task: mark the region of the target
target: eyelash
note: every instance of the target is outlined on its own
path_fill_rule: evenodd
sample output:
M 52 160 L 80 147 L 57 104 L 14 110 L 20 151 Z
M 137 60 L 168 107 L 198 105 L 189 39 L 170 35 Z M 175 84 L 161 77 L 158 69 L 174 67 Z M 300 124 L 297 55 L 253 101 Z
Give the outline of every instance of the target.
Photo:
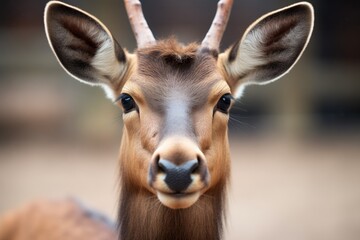
M 228 93 L 226 94 L 224 94 L 218 101 L 214 110 L 217 111 L 219 111 L 228 115 L 232 100 L 234 99 L 232 95 Z
M 115 102 L 120 101 L 121 104 L 124 111 L 124 113 L 128 113 L 132 111 L 137 109 L 137 107 L 136 103 L 132 97 L 128 94 L 124 93 L 122 93 L 116 100 Z

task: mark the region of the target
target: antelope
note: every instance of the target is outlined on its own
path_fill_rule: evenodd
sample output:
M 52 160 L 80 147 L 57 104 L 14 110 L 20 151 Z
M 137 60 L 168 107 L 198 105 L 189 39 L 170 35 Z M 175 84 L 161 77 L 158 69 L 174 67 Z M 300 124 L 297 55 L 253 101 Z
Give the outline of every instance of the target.
M 300 2 L 269 13 L 256 20 L 245 32 L 242 38 L 224 52 L 220 52 L 219 47 L 232 7 L 232 0 L 222 0 L 218 2 L 216 14 L 209 30 L 201 43 L 180 44 L 175 38 L 156 40 L 148 26 L 142 12 L 141 3 L 137 0 L 124 0 L 125 5 L 138 47 L 134 54 L 121 47 L 108 30 L 97 18 L 78 8 L 58 1 L 50 1 L 45 8 L 45 28 L 48 41 L 58 61 L 68 74 L 84 83 L 103 87 L 111 100 L 122 109 L 124 125 L 119 155 L 120 183 L 120 194 L 117 227 L 104 229 L 106 224 L 89 214 L 78 215 L 86 211 L 79 205 L 71 202 L 52 204 L 62 206 L 70 212 L 65 217 L 60 215 L 58 222 L 62 229 L 56 236 L 54 228 L 48 232 L 46 239 L 116 239 L 129 240 L 164 239 L 192 240 L 203 239 L 221 239 L 225 217 L 226 196 L 230 173 L 230 160 L 227 123 L 229 118 L 229 111 L 235 99 L 240 98 L 245 87 L 252 84 L 263 85 L 274 81 L 285 75 L 299 59 L 307 45 L 313 30 L 314 16 L 313 7 L 308 2 Z M 80 231 L 91 224 L 96 231 L 90 234 L 82 233 L 73 238 L 63 236 L 64 231 L 70 234 L 75 228 Z M 67 222 L 74 217 L 73 211 L 79 219 L 65 230 L 61 222 Z M 5 221 L 8 229 L 19 224 L 13 214 L 11 220 Z M 23 239 L 13 230 L 11 239 Z M 109 231 L 108 238 L 99 237 L 105 231 Z M 52 221 L 48 214 L 42 221 Z

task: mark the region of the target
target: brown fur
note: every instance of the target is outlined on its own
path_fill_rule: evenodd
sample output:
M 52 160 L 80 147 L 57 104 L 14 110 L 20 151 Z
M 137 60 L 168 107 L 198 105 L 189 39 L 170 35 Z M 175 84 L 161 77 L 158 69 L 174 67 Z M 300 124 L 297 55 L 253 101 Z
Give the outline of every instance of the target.
M 194 59 L 196 55 L 197 50 L 199 46 L 197 43 L 190 43 L 189 45 L 185 45 L 181 44 L 177 41 L 175 37 L 170 37 L 170 38 L 158 41 L 156 44 L 149 47 L 139 49 L 138 52 L 139 52 L 144 55 L 156 55 L 165 59 L 169 57 L 174 59 L 174 61 L 178 61 L 180 63 L 185 59 Z
M 210 90 L 214 83 L 223 78 L 218 74 L 214 66 L 216 66 L 216 60 L 212 55 L 198 51 L 199 45 L 192 43 L 188 46 L 184 46 L 176 41 L 174 38 L 168 40 L 160 41 L 156 46 L 138 50 L 137 55 L 137 72 L 134 73 L 133 81 L 139 84 L 142 93 L 149 106 L 154 110 L 160 110 L 159 107 L 163 101 L 164 96 L 173 88 L 178 87 L 185 89 L 187 93 L 194 103 L 201 107 L 207 100 Z M 170 52 L 174 50 L 176 52 Z
M 0 220 L 0 240 L 60 240 L 113 240 L 118 239 L 115 226 L 108 220 L 104 217 L 86 208 L 74 199 L 65 199 L 63 200 L 41 200 L 35 201 L 3 216 Z
M 226 183 L 224 182 L 219 184 L 210 191 L 204 194 L 195 205 L 189 208 L 176 210 L 170 209 L 162 205 L 156 197 L 151 193 L 143 189 L 135 189 L 131 186 L 126 186 L 126 182 L 122 186 L 118 223 L 118 227 L 121 240 L 131 239 L 134 240 L 151 240 L 155 239 L 164 240 L 168 239 L 175 240 L 182 240 L 186 239 L 197 240 L 216 240 L 221 239 L 223 228 L 223 220 L 225 216 L 225 197 Z
M 223 88 L 219 88 L 218 84 L 222 82 L 224 89 L 227 85 L 216 66 L 217 60 L 211 53 L 198 50 L 199 46 L 195 44 L 184 46 L 178 43 L 175 38 L 159 42 L 154 46 L 138 50 L 137 55 L 137 67 L 124 86 L 125 92 L 130 88 L 132 96 L 136 96 L 140 107 L 139 118 L 134 114 L 124 121 L 125 125 L 120 153 L 121 179 L 120 207 L 118 216 L 120 239 L 133 239 L 137 240 L 156 239 L 192 239 L 196 240 L 205 239 L 220 239 L 222 234 L 225 200 L 225 191 L 229 176 L 229 158 L 226 126 L 227 118 L 222 114 L 216 114 L 213 119 L 213 107 L 222 94 L 226 93 Z M 149 187 L 147 181 L 147 174 L 152 154 L 162 140 L 179 126 L 169 126 L 163 120 L 167 102 L 173 90 L 186 95 L 186 99 L 191 99 L 191 109 L 195 109 L 188 118 L 189 127 L 185 136 L 191 136 L 205 155 L 212 179 L 206 191 L 194 205 L 189 208 L 173 210 L 162 205 Z M 136 153 L 128 150 L 137 149 Z

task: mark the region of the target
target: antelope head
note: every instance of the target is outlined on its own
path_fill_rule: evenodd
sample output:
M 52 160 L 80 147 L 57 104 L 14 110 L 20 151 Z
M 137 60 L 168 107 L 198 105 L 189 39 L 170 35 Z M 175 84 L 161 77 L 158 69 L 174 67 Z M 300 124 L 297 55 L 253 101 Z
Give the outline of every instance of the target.
M 157 41 L 150 31 L 142 14 L 140 2 L 136 0 L 125 0 L 125 4 L 138 46 L 136 53 L 130 53 L 120 46 L 105 26 L 95 17 L 75 7 L 56 1 L 49 2 L 46 8 L 45 17 L 46 34 L 51 47 L 62 67 L 72 76 L 82 82 L 104 87 L 109 96 L 123 111 L 124 128 L 120 152 L 120 160 L 122 187 L 127 192 L 146 195 L 156 195 L 162 204 L 171 209 L 189 208 L 201 199 L 204 194 L 211 195 L 224 189 L 229 176 L 230 165 L 227 126 L 230 108 L 235 98 L 239 98 L 244 87 L 251 84 L 264 84 L 274 81 L 288 72 L 298 60 L 308 43 L 313 27 L 313 8 L 309 3 L 301 2 L 267 14 L 256 21 L 247 29 L 242 38 L 224 52 L 219 53 L 219 46 L 231 10 L 232 0 L 220 0 L 215 18 L 206 36 L 201 44 L 182 45 L 173 39 Z

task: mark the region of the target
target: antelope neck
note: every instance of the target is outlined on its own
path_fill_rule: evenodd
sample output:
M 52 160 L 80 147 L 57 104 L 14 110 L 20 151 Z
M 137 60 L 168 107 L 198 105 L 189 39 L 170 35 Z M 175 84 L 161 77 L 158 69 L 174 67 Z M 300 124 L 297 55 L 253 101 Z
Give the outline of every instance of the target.
M 122 188 L 118 221 L 119 233 L 119 240 L 166 240 L 170 239 L 175 240 L 182 240 L 186 239 L 197 240 L 216 240 L 221 239 L 223 225 L 224 211 L 224 187 L 219 185 L 210 192 L 205 195 L 201 196 L 197 203 L 189 208 L 174 210 L 163 206 L 153 194 L 141 189 L 134 190 L 133 188 L 124 184 Z

